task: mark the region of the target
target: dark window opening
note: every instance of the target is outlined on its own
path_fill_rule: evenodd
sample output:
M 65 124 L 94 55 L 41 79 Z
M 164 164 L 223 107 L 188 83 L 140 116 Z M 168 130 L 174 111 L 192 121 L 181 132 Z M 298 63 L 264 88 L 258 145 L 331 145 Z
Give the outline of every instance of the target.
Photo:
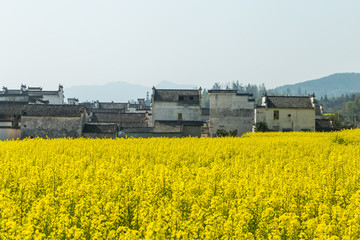
M 274 120 L 278 120 L 279 118 L 279 111 L 278 110 L 274 110 Z
M 178 120 L 182 120 L 182 113 L 178 113 Z
M 291 117 L 291 114 L 288 114 L 288 117 Z
M 194 98 L 195 97 L 191 96 L 190 95 L 189 100 L 194 100 Z
M 184 96 L 179 96 L 179 101 L 184 101 Z

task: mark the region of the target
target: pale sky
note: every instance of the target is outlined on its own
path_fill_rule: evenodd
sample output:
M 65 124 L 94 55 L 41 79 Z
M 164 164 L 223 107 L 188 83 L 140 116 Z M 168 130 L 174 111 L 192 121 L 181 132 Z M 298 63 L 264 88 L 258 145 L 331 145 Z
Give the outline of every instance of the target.
M 360 72 L 360 1 L 356 0 L 220 0 L 126 0 L 63 0 L 59 1 L 39 0 L 0 0 L 0 87 L 19 88 L 21 83 L 33 86 L 41 86 L 50 90 L 56 89 L 60 82 L 65 88 L 77 85 L 100 85 L 111 82 L 120 81 L 152 86 L 163 80 L 209 88 L 216 82 L 224 83 L 238 80 L 242 83 L 265 84 L 268 88 L 322 77 L 339 72 Z

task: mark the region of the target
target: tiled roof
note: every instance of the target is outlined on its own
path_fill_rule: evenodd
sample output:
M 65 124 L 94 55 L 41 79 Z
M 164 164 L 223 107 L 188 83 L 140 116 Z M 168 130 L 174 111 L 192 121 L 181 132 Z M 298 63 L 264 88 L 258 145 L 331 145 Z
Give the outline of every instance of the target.
M 0 102 L 0 115 L 10 116 L 17 115 L 21 115 L 21 114 L 23 110 L 28 104 L 24 102 Z
M 307 109 L 314 108 L 312 105 L 310 97 L 289 96 L 267 96 L 266 101 L 268 109 L 269 108 L 298 108 Z
M 209 93 L 223 93 L 230 94 L 230 93 L 234 94 L 234 93 L 238 96 L 248 96 L 252 97 L 254 95 L 251 93 L 241 93 L 236 90 L 223 90 L 219 89 L 221 90 L 208 90 Z
M 44 91 L 40 90 L 42 91 L 28 91 L 29 95 L 57 95 L 60 93 L 57 91 Z
M 122 127 L 147 127 L 148 125 L 147 118 L 147 114 L 145 113 L 119 113 L 113 112 L 115 113 L 109 112 L 93 112 L 93 115 L 91 120 L 92 122 L 105 123 L 116 123 L 120 125 Z
M 154 101 L 177 102 L 183 100 L 187 102 L 199 103 L 200 99 L 200 97 L 199 90 L 192 90 L 164 89 L 155 89 L 154 97 Z M 193 99 L 190 98 L 192 97 Z
M 176 126 L 202 126 L 203 124 L 203 122 L 201 121 L 184 121 L 172 120 L 174 121 L 170 120 L 156 120 L 155 122 L 167 125 Z
M 4 91 L 0 91 L 0 94 L 9 95 L 29 95 L 34 96 L 51 95 L 57 95 L 60 93 L 57 91 L 41 91 L 43 90 L 38 91 L 38 90 L 27 91 L 15 90 L 9 89 L 5 92 Z
M 85 106 L 79 105 L 51 105 L 33 104 L 29 104 L 24 107 L 22 114 L 24 116 L 39 116 L 64 117 L 80 117 L 82 113 L 85 113 Z
M 85 124 L 83 131 L 85 133 L 114 133 L 118 132 L 118 128 L 117 124 Z
M 237 90 L 224 90 L 218 89 L 220 90 L 208 90 L 209 93 L 237 93 Z
M 128 104 L 129 103 L 122 103 L 106 102 L 99 102 L 99 110 L 100 108 L 103 109 L 126 109 Z

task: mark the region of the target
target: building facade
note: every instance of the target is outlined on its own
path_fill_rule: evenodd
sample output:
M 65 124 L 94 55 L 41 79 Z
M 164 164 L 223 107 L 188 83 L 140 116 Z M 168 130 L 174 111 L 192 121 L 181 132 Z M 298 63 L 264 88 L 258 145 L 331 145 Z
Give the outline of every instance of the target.
M 315 131 L 315 125 L 316 103 L 314 94 L 307 96 L 268 96 L 265 94 L 262 98 L 262 105 L 255 108 L 255 127 L 257 123 L 266 123 L 269 130 L 278 131 Z
M 216 136 L 218 131 L 224 131 L 236 133 L 237 136 L 240 136 L 247 132 L 252 132 L 252 127 L 254 115 L 254 105 L 255 101 L 252 97 L 252 94 L 246 93 L 239 93 L 235 90 L 209 90 L 210 109 L 209 122 L 209 130 L 210 136 Z
M 21 114 L 23 110 L 26 105 L 25 103 L 17 102 L 0 102 L 0 140 L 15 139 L 21 138 L 20 137 L 21 115 Z
M 86 110 L 85 106 L 77 105 L 34 105 L 30 104 L 25 106 L 21 115 L 21 139 L 29 137 L 32 138 L 38 137 L 45 138 L 47 137 L 52 138 L 59 138 L 68 137 L 77 138 L 82 136 L 83 131 L 86 121 Z
M 203 124 L 202 120 L 201 97 L 201 88 L 197 90 L 179 89 L 157 89 L 153 87 L 152 99 L 151 103 L 152 115 L 151 125 L 155 133 L 163 133 L 165 137 L 168 134 L 174 134 L 180 136 L 201 136 L 201 128 Z
M 25 85 L 21 85 L 20 89 L 8 89 L 7 87 L 3 87 L 3 89 L 0 93 L 0 102 L 20 102 L 34 104 L 64 104 L 64 95 L 63 86 L 59 84 L 58 90 L 52 91 L 46 91 L 39 87 L 28 87 Z
M 83 136 L 86 138 L 110 138 L 114 139 L 114 138 L 118 137 L 119 128 L 117 124 L 115 124 L 109 123 L 111 124 L 103 123 L 86 123 L 83 130 Z

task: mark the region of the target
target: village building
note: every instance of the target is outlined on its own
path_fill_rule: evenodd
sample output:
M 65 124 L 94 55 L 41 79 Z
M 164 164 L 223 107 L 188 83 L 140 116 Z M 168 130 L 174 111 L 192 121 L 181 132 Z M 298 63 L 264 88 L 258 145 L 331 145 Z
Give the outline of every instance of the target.
M 157 89 L 153 87 L 151 106 L 152 112 L 152 121 L 153 133 L 163 136 L 201 136 L 201 129 L 203 124 L 202 120 L 201 99 L 201 88 L 197 90 L 177 89 Z
M 116 123 L 121 128 L 128 128 L 145 127 L 149 127 L 149 118 L 147 113 L 134 113 L 114 112 L 92 112 L 91 118 L 88 119 L 90 123 Z
M 138 102 L 132 103 L 129 102 L 127 112 L 133 113 L 136 112 L 141 112 L 146 113 L 144 112 L 149 112 L 151 111 L 150 106 L 147 105 L 146 102 L 145 98 L 138 98 L 137 101 Z
M 64 95 L 63 86 L 59 84 L 58 90 L 54 91 L 46 91 L 39 87 L 28 87 L 22 84 L 19 90 L 8 89 L 7 87 L 3 87 L 3 89 L 0 93 L 0 102 L 20 102 L 34 104 L 64 104 Z
M 151 112 L 150 109 L 142 104 L 142 99 L 138 99 L 138 103 L 134 103 L 126 102 L 128 103 L 112 102 L 102 102 L 96 101 L 92 103 L 83 103 L 87 107 L 88 113 L 88 123 L 93 124 L 116 124 L 119 129 L 120 130 L 125 133 L 129 132 L 142 132 L 144 127 L 147 133 L 150 125 Z M 106 128 L 102 127 L 98 130 L 104 129 Z M 108 134 L 105 131 L 104 134 Z
M 201 117 L 203 124 L 201 130 L 201 137 L 209 137 L 210 135 L 209 121 L 210 119 L 210 108 L 202 108 L 202 113 Z
M 26 103 L 18 102 L 0 102 L 0 140 L 15 139 L 21 138 L 20 137 L 21 115 L 22 112 L 24 108 L 27 104 Z
M 212 137 L 216 136 L 221 131 L 226 131 L 227 133 L 231 133 L 237 136 L 240 136 L 247 132 L 251 132 L 254 115 L 254 106 L 255 102 L 252 94 L 246 93 L 238 93 L 237 90 L 209 90 L 210 109 L 209 116 L 209 133 Z
M 109 123 L 111 124 L 103 123 L 86 123 L 83 130 L 83 136 L 86 138 L 114 138 L 118 137 L 119 128 L 117 124 L 115 124 Z
M 79 99 L 75 98 L 68 98 L 67 103 L 70 105 L 79 105 Z
M 315 125 L 316 105 L 315 96 L 314 94 L 307 96 L 267 96 L 265 93 L 262 98 L 262 102 L 261 106 L 256 106 L 255 111 L 255 125 L 261 123 L 266 123 L 269 130 L 278 131 L 315 131 Z
M 326 132 L 334 131 L 335 130 L 330 119 L 327 118 L 324 114 L 323 110 L 323 106 L 321 105 L 316 104 L 315 113 L 315 131 Z
M 339 129 L 335 129 L 332 124 L 331 120 L 326 118 L 322 118 L 324 119 L 316 119 L 315 124 L 315 130 L 319 132 L 328 132 L 336 130 L 338 130 Z
M 86 122 L 86 115 L 87 115 L 85 106 L 81 105 L 43 105 L 28 104 L 24 108 L 21 114 L 21 139 L 29 137 L 32 138 L 36 137 L 47 138 L 45 137 L 54 138 L 59 138 L 68 137 L 77 138 L 82 136 L 84 126 Z

